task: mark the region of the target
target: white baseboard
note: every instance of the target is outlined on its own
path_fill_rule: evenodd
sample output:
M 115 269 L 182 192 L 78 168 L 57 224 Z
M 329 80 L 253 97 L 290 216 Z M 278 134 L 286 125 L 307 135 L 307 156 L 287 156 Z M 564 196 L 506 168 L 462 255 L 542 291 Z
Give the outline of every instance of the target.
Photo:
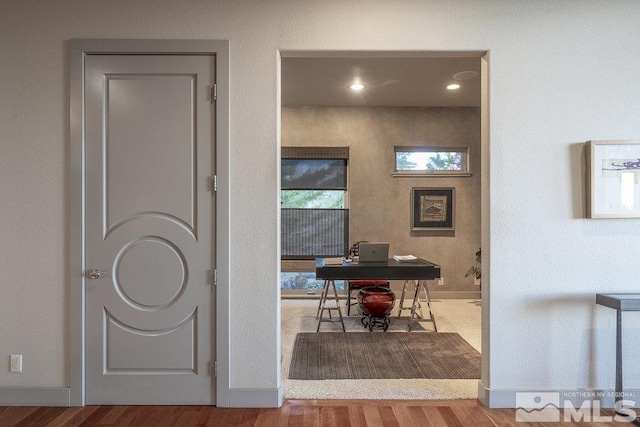
M 518 409 L 518 404 L 516 398 L 519 393 L 534 394 L 558 394 L 560 408 L 570 407 L 577 408 L 583 405 L 586 400 L 592 402 L 597 400 L 600 408 L 614 408 L 615 396 L 612 390 L 592 390 L 588 389 L 568 390 L 502 390 L 488 389 L 479 381 L 478 388 L 478 400 L 484 405 L 490 408 L 509 408 Z M 626 407 L 640 408 L 640 389 L 625 389 L 623 397 Z
M 38 387 L 0 387 L 0 406 L 51 406 L 70 407 L 70 389 L 67 387 L 52 387 L 48 388 Z
M 272 389 L 232 389 L 229 390 L 229 407 L 236 408 L 276 408 L 282 406 L 283 398 L 282 388 Z
M 485 406 L 491 408 L 490 403 L 490 396 L 489 389 L 484 386 L 482 382 L 483 381 L 478 381 L 478 400 Z

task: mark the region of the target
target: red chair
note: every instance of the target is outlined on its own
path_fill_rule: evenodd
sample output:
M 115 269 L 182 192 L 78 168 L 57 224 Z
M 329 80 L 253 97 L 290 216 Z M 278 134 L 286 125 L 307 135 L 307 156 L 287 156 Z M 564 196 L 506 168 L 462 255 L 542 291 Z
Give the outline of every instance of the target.
M 364 288 L 376 286 L 380 286 L 384 287 L 389 288 L 389 280 L 347 280 L 347 315 L 350 316 L 350 310 L 351 306 L 357 304 L 357 299 L 354 298 L 355 302 L 351 303 L 352 297 L 352 291 L 359 291 Z M 353 259 L 359 255 L 359 244 L 367 241 L 359 241 L 352 245 L 349 251 L 349 258 Z

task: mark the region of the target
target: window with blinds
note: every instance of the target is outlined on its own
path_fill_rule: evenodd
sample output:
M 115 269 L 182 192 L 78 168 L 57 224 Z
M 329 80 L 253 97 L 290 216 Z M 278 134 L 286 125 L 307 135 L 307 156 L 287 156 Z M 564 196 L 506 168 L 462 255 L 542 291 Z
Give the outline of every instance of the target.
M 282 147 L 281 180 L 281 259 L 310 259 L 321 257 L 345 256 L 348 250 L 349 232 L 348 234 L 349 214 L 347 206 L 347 168 L 349 151 L 348 147 Z

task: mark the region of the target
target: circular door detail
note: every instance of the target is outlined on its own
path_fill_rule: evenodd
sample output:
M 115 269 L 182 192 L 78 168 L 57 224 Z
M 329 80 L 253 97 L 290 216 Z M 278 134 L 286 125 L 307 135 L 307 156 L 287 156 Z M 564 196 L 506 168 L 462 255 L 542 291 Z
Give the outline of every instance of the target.
M 145 311 L 158 311 L 170 306 L 181 296 L 186 287 L 188 276 L 186 259 L 180 250 L 168 240 L 154 236 L 146 236 L 132 240 L 119 251 L 114 261 L 113 272 L 113 280 L 116 291 L 123 300 L 132 307 Z

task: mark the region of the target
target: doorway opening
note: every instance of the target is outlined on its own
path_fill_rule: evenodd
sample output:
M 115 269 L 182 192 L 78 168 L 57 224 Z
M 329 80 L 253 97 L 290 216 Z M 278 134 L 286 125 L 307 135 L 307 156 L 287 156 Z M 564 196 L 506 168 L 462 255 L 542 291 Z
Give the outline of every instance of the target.
M 389 255 L 413 255 L 440 264 L 442 279 L 428 282 L 439 331 L 457 332 L 479 351 L 486 351 L 488 307 L 488 270 L 476 275 L 488 262 L 488 179 L 487 52 L 349 52 L 281 51 L 278 150 L 305 147 L 347 148 L 348 152 L 347 169 L 348 242 L 383 241 L 391 243 Z M 327 396 L 327 381 L 307 387 L 312 381 L 288 380 L 290 355 L 297 332 L 305 329 L 316 330 L 317 292 L 313 289 L 289 290 L 282 286 L 282 340 L 284 398 L 345 398 L 338 390 Z M 399 381 L 397 388 L 373 384 L 366 392 L 356 382 L 352 388 L 342 380 L 339 387 L 350 398 L 428 399 L 477 397 L 478 380 L 455 380 L 452 388 L 443 384 L 452 380 L 410 380 Z M 457 210 L 455 227 L 445 230 L 424 230 L 412 224 L 412 194 L 416 189 L 455 188 Z M 314 259 L 287 259 L 281 259 L 281 281 L 291 281 L 292 274 L 300 275 L 313 284 Z M 440 157 L 441 153 L 463 153 L 468 169 L 464 171 L 448 171 L 448 164 L 459 165 L 461 161 Z M 426 154 L 433 166 L 412 167 L 412 153 L 438 152 L 438 159 Z M 364 332 L 353 306 L 347 330 Z M 392 316 L 392 331 L 406 331 L 405 319 Z M 392 281 L 391 288 L 399 298 L 403 283 Z M 403 169 L 397 170 L 397 154 L 410 153 L 402 161 Z M 336 332 L 331 325 L 322 324 L 320 332 Z M 476 263 L 476 254 L 482 246 L 484 258 Z M 346 313 L 345 298 L 339 296 L 342 313 Z M 421 333 L 430 331 L 430 325 L 425 322 Z M 464 276 L 472 267 L 476 267 L 472 275 Z M 446 89 L 454 83 L 459 87 Z

